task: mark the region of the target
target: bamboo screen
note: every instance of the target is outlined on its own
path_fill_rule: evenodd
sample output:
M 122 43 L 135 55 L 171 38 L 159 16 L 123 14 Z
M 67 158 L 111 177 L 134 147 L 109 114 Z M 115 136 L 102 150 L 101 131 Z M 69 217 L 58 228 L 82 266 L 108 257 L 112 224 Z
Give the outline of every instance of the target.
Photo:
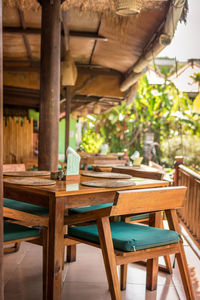
M 28 120 L 27 118 L 17 117 L 9 117 L 3 120 L 3 164 L 16 163 L 23 163 L 24 161 L 33 157 L 33 119 Z

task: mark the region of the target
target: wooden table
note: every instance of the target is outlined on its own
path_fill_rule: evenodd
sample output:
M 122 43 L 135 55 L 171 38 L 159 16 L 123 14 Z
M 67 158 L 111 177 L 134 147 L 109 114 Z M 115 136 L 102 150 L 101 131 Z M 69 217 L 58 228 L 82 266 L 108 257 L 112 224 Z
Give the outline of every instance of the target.
M 162 180 L 165 173 L 155 168 L 144 165 L 142 165 L 138 167 L 131 166 L 133 167 L 126 166 L 122 167 L 123 166 L 114 166 L 112 167 L 112 171 L 118 173 L 123 173 L 131 175 L 136 177 L 149 178 L 158 180 Z
M 82 181 L 90 180 L 92 178 L 81 176 L 80 181 L 59 181 L 58 180 L 55 186 L 41 187 L 21 186 L 8 183 L 4 183 L 4 197 L 34 204 L 49 208 L 49 242 L 48 273 L 48 300 L 61 300 L 62 272 L 62 262 L 64 239 L 63 235 L 64 217 L 67 212 L 68 208 L 74 208 L 82 206 L 92 205 L 113 202 L 117 190 L 126 190 L 142 188 L 164 187 L 168 185 L 168 182 L 147 179 L 137 178 L 135 185 L 129 187 L 119 188 L 93 188 L 80 185 L 81 180 Z

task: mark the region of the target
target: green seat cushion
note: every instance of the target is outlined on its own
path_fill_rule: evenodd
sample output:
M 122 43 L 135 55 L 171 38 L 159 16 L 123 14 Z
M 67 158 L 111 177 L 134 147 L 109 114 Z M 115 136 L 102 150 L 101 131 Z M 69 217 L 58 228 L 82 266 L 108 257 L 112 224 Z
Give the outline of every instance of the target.
M 45 208 L 35 205 L 30 204 L 23 202 L 10 199 L 6 198 L 4 198 L 4 207 L 5 207 L 28 213 L 40 216 L 47 215 L 48 215 L 49 212 L 47 208 Z
M 87 169 L 89 170 L 93 170 L 93 169 L 92 165 L 87 165 Z
M 110 207 L 114 204 L 112 203 L 106 203 L 104 204 L 96 205 L 83 207 L 71 209 L 69 209 L 69 215 L 75 214 L 88 212 L 90 211 L 97 210 L 103 208 Z
M 130 217 L 130 221 L 135 221 L 143 219 L 145 219 L 149 218 L 149 214 L 139 214 L 141 215 L 137 215 Z
M 179 242 L 179 234 L 174 231 L 157 228 L 147 226 L 143 225 L 120 222 L 111 222 L 111 231 L 113 240 L 114 248 L 123 251 L 127 252 L 150 248 Z M 69 226 L 68 233 L 72 236 L 80 238 L 87 241 L 92 242 L 99 244 L 99 240 L 97 227 L 94 223 L 94 225 L 75 227 Z
M 38 229 L 32 228 L 27 227 L 12 223 L 6 222 L 4 222 L 4 242 L 7 242 L 15 240 L 28 238 L 31 237 L 36 237 L 40 235 L 40 231 Z

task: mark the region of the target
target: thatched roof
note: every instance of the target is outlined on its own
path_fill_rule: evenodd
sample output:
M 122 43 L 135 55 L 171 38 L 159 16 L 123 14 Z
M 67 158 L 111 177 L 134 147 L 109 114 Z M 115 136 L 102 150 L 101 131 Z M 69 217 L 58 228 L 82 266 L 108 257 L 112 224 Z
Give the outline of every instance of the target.
M 117 5 L 119 0 L 67 0 L 63 0 L 62 8 L 66 10 L 70 9 L 71 8 L 78 8 L 81 12 L 88 11 L 103 13 L 112 12 L 116 12 Z M 3 5 L 7 7 L 16 7 L 22 9 L 32 9 L 36 10 L 39 9 L 40 5 L 38 1 L 39 0 L 3 0 Z M 144 0 L 138 0 L 140 7 L 141 5 L 141 10 L 152 9 L 160 8 L 161 5 L 164 5 L 167 0 L 159 0 L 155 1 L 151 0 L 150 1 Z M 185 7 L 183 11 L 182 18 L 182 20 L 186 21 L 186 16 L 188 9 L 188 0 L 186 0 L 185 3 Z
M 118 0 L 69 0 L 65 0 L 62 5 L 63 9 L 78 8 L 82 11 L 92 11 L 99 12 L 112 11 L 116 11 L 117 3 L 118 5 Z M 3 4 L 8 7 L 17 7 L 23 9 L 38 9 L 40 5 L 37 0 L 3 0 Z M 150 9 L 158 7 L 166 0 L 154 1 L 138 0 L 141 4 L 142 9 Z
M 126 93 L 120 91 L 120 85 L 129 72 L 144 54 L 144 52 L 149 42 L 156 38 L 166 19 L 170 5 L 171 0 L 150 1 L 142 0 L 141 12 L 137 15 L 123 17 L 116 14 L 116 8 L 118 0 L 65 0 L 62 4 L 62 10 L 68 11 L 67 24 L 63 18 L 63 26 L 67 26 L 70 32 L 69 47 L 73 58 L 76 64 L 79 68 L 79 75 L 76 88 L 78 88 L 77 103 L 83 103 L 87 102 L 84 97 L 92 96 L 88 101 L 98 101 L 95 97 L 103 100 L 112 98 L 121 100 L 126 97 Z M 3 42 L 4 64 L 4 86 L 15 88 L 19 88 L 16 93 L 21 93 L 21 89 L 39 90 L 40 62 L 41 16 L 41 6 L 37 0 L 3 0 Z M 27 90 L 23 90 L 27 99 L 31 98 L 32 104 L 39 93 L 28 93 Z M 93 76 L 94 73 L 99 75 L 87 82 L 86 86 L 81 89 L 79 88 L 89 76 Z M 6 98 L 8 103 L 12 103 L 11 99 L 12 91 L 6 90 Z M 62 60 L 64 57 L 64 43 L 62 38 Z M 19 94 L 19 99 L 22 98 Z M 24 106 L 25 101 L 22 101 Z

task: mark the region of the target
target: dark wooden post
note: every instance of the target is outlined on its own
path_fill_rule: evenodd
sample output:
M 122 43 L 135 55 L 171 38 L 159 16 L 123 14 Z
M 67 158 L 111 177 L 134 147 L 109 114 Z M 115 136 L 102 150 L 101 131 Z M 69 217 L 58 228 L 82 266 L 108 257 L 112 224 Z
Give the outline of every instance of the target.
M 0 299 L 4 300 L 4 294 L 3 289 L 4 291 L 3 272 L 3 221 L 3 181 L 2 177 L 3 161 L 3 70 L 2 55 L 3 57 L 2 46 L 2 0 L 0 0 Z
M 42 19 L 41 42 L 41 59 L 40 82 L 40 117 L 39 140 L 39 154 L 38 161 L 40 170 L 47 170 L 56 171 L 58 166 L 58 152 L 59 122 L 60 91 L 60 50 L 61 28 L 61 0 L 40 0 L 42 8 Z
M 66 149 L 68 148 L 69 144 L 70 127 L 70 121 L 71 105 L 71 101 L 72 95 L 70 87 L 66 87 L 65 94 L 66 101 L 65 112 L 66 115 L 65 116 L 66 125 L 65 126 L 65 145 Z M 67 156 L 65 151 L 65 160 L 67 163 Z
M 185 159 L 181 156 L 177 156 L 175 157 L 174 170 L 175 170 L 174 173 L 173 184 L 174 186 L 178 186 L 178 182 L 179 170 L 178 172 L 179 165 L 183 164 L 184 160 Z

